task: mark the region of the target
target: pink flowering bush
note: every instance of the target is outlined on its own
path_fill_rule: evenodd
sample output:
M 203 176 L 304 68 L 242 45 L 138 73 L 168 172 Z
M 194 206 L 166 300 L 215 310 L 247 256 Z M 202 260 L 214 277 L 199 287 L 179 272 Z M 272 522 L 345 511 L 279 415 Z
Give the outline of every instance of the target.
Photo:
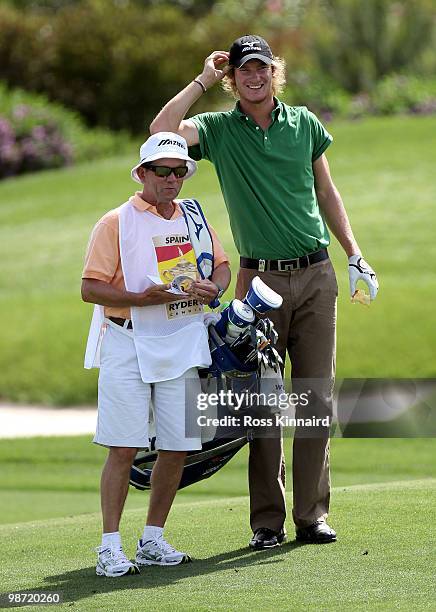
M 123 133 L 114 134 L 104 129 L 88 129 L 77 114 L 49 101 L 45 97 L 17 90 L 9 90 L 0 83 L 0 180 L 14 175 L 52 168 L 59 168 L 76 162 L 87 161 L 105 156 L 124 153 L 130 145 L 128 137 Z
M 73 163 L 73 148 L 64 138 L 58 125 L 50 118 L 48 114 L 44 115 L 28 106 L 20 105 L 14 109 L 11 117 L 0 116 L 0 178 L 50 168 L 57 168 Z

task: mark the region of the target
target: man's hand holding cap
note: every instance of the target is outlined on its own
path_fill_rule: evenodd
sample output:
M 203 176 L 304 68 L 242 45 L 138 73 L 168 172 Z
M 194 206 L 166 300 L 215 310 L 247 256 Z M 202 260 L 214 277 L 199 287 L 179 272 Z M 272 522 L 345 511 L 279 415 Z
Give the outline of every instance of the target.
M 200 81 L 206 90 L 218 82 L 223 79 L 229 68 L 227 64 L 228 60 L 228 53 L 224 51 L 214 51 L 206 58 L 203 71 L 194 81 Z

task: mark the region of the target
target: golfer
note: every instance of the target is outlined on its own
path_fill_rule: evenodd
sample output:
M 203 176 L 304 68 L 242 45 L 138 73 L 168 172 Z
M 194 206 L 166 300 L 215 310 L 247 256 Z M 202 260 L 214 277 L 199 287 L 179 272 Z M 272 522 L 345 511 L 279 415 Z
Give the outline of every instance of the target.
M 186 141 L 176 134 L 164 133 L 151 136 L 140 149 L 140 161 L 131 171 L 132 178 L 143 186 L 127 202 L 104 215 L 97 223 L 90 238 L 82 278 L 82 296 L 84 301 L 96 304 L 87 347 L 85 367 L 100 366 L 98 393 L 98 421 L 94 442 L 109 448 L 101 479 L 101 502 L 103 522 L 102 542 L 98 550 L 97 575 L 115 577 L 138 572 L 138 566 L 157 565 L 176 565 L 190 560 L 188 555 L 173 548 L 164 538 L 163 529 L 179 484 L 187 451 L 201 449 L 201 437 L 185 437 L 185 385 L 189 384 L 194 394 L 198 391 L 198 367 L 208 366 L 211 362 L 203 309 L 226 289 L 230 281 L 228 259 L 214 231 L 202 216 L 203 222 L 197 220 L 195 233 L 189 229 L 188 217 L 195 215 L 196 203 L 189 200 L 190 215 L 182 214 L 184 202 L 176 200 L 184 180 L 192 176 L 197 164 L 189 157 Z M 138 449 L 149 446 L 149 412 L 152 401 L 156 427 L 156 448 L 159 452 L 152 476 L 150 500 L 146 524 L 137 545 L 135 564 L 127 558 L 122 547 L 119 525 L 127 493 L 131 466 Z M 202 261 L 209 261 L 209 278 L 202 279 L 206 269 Z M 177 295 L 171 287 L 182 285 L 183 291 Z
M 240 261 L 235 296 L 242 297 L 254 276 L 258 275 L 283 297 L 283 307 L 270 315 L 279 333 L 278 349 L 282 357 L 288 352 L 292 368 L 293 390 L 304 388 L 306 379 L 316 380 L 314 399 L 297 417 L 331 415 L 335 360 L 335 339 L 337 284 L 334 270 L 327 251 L 330 242 L 329 227 L 348 257 L 351 291 L 354 295 L 357 280 L 362 279 L 369 287 L 371 299 L 375 298 L 378 287 L 375 273 L 365 262 L 353 234 L 341 197 L 331 178 L 325 153 L 333 138 L 315 115 L 305 107 L 290 107 L 277 98 L 285 82 L 285 66 L 283 60 L 274 56 L 267 42 L 259 36 L 247 35 L 236 40 L 228 51 L 214 51 L 205 61 L 203 71 L 165 106 L 151 124 L 150 133 L 168 129 L 182 134 L 191 147 L 190 154 L 197 159 L 203 158 L 213 162 L 219 179 Z M 298 541 L 320 543 L 336 541 L 336 533 L 327 523 L 330 494 L 329 459 L 329 433 L 327 429 L 312 436 L 306 431 L 296 433 L 293 448 L 293 516 Z M 259 549 L 278 546 L 285 538 L 284 466 L 280 439 L 264 438 L 251 442 L 249 462 L 250 516 L 253 535 L 249 546 Z M 236 107 L 227 112 L 210 112 L 183 119 L 191 106 L 212 87 L 223 79 L 224 89 L 237 97 Z

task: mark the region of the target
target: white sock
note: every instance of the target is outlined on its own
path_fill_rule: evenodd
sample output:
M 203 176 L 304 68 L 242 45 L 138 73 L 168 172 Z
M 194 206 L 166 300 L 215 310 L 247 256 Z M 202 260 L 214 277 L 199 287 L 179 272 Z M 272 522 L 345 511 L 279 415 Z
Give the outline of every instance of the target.
M 118 530 L 117 532 L 105 533 L 102 534 L 102 547 L 107 548 L 116 549 L 121 548 L 121 538 L 120 533 Z
M 145 525 L 143 533 L 142 540 L 145 541 L 152 539 L 156 539 L 163 536 L 163 527 L 151 526 Z

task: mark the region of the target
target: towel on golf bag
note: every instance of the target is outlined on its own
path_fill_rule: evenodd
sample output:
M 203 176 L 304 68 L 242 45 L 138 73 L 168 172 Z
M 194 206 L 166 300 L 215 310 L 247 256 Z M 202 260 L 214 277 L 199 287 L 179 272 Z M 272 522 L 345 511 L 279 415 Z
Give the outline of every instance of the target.
M 213 246 L 212 237 L 206 220 L 199 202 L 193 199 L 186 199 L 177 202 L 182 210 L 189 233 L 191 243 L 194 250 L 197 262 L 197 267 L 202 279 L 209 278 L 213 271 Z

